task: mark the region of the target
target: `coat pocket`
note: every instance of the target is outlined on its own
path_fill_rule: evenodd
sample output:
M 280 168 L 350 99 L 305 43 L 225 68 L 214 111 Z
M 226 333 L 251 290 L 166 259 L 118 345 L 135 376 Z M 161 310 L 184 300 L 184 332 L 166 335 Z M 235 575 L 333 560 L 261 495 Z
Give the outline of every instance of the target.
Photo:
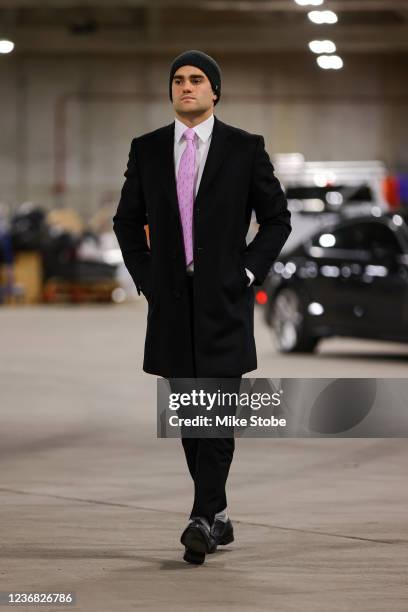
M 243 264 L 239 261 L 234 261 L 234 265 L 230 266 L 227 273 L 225 274 L 224 279 L 223 285 L 226 293 L 231 300 L 235 301 L 241 297 L 245 292 L 245 290 L 248 280 Z

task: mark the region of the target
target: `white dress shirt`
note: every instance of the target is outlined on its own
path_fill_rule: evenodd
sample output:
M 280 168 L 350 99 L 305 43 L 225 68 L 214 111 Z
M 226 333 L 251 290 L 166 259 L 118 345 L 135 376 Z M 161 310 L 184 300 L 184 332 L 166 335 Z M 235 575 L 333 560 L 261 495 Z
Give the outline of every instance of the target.
M 196 148 L 196 170 L 194 186 L 194 195 L 197 195 L 209 149 L 211 140 L 214 122 L 214 116 L 213 114 L 205 120 L 192 128 L 195 132 L 197 136 L 194 140 Z M 175 118 L 174 143 L 174 155 L 175 175 L 177 178 L 181 157 L 186 147 L 186 141 L 183 135 L 184 131 L 189 127 L 183 123 L 177 118 Z M 250 280 L 248 286 L 252 283 L 255 278 L 252 272 L 245 268 L 247 275 Z M 186 270 L 191 273 L 194 271 L 194 264 L 192 261 Z

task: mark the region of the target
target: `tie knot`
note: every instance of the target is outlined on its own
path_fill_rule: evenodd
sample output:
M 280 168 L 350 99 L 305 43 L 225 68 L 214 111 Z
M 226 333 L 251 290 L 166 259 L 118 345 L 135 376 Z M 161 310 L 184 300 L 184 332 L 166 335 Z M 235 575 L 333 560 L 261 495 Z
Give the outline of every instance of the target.
M 193 141 L 195 137 L 195 131 L 191 128 L 189 128 L 185 130 L 183 134 L 185 139 L 188 141 Z

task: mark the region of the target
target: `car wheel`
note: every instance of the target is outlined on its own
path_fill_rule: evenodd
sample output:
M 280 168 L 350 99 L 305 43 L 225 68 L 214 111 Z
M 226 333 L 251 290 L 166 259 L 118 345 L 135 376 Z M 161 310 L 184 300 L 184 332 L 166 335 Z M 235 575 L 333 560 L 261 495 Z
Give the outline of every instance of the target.
M 313 352 L 318 343 L 319 338 L 309 335 L 305 329 L 305 306 L 299 294 L 292 289 L 283 288 L 276 296 L 273 302 L 271 312 L 271 324 L 278 350 L 283 353 L 302 352 Z

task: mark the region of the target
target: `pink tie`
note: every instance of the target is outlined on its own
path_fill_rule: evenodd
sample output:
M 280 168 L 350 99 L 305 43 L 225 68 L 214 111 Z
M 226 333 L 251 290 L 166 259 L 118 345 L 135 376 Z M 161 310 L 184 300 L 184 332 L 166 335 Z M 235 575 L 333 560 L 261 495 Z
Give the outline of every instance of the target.
M 180 162 L 177 179 L 177 192 L 182 225 L 186 261 L 186 265 L 189 265 L 193 259 L 193 243 L 192 230 L 193 216 L 194 194 L 195 166 L 196 149 L 194 140 L 195 136 L 195 132 L 191 127 L 184 131 L 183 135 L 186 141 L 186 147 L 183 152 Z

